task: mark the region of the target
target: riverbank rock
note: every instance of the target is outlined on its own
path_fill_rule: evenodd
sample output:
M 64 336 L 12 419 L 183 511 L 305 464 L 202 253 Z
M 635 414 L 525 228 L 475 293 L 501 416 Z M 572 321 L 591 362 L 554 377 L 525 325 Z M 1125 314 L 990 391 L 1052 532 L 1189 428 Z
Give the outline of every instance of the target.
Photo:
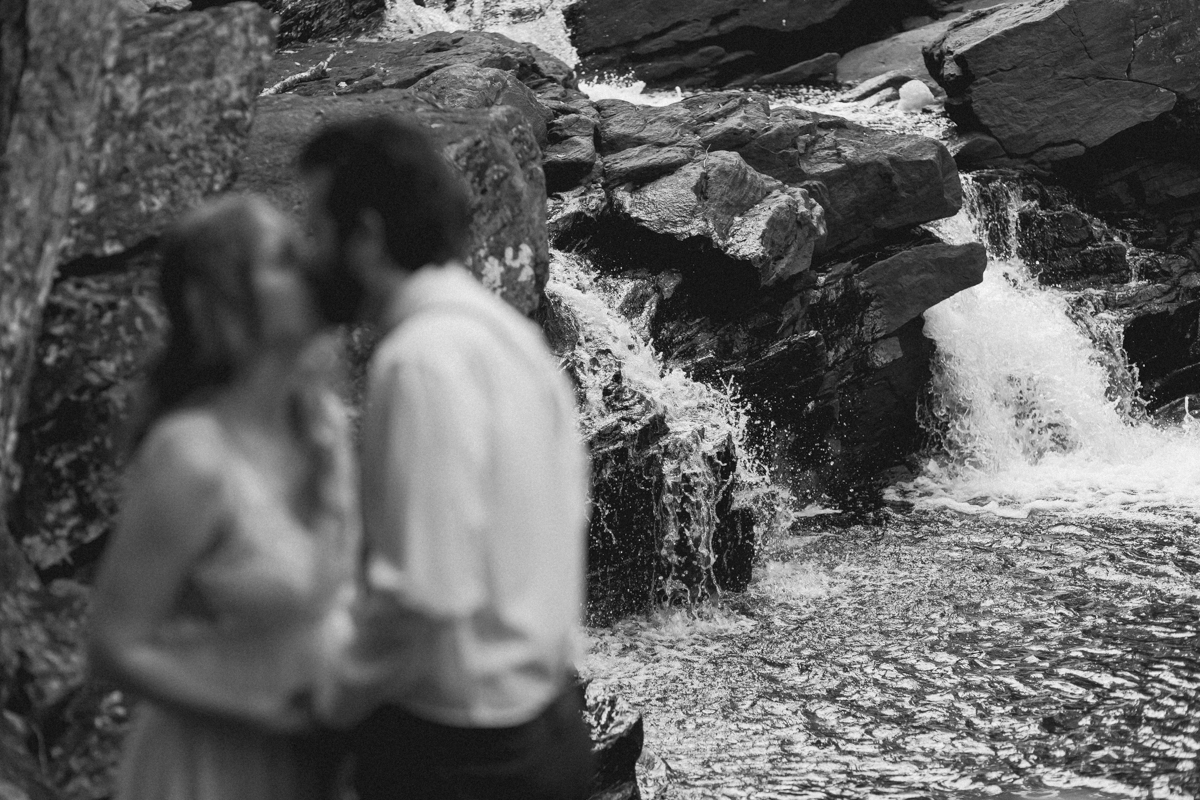
M 383 113 L 409 115 L 427 126 L 447 158 L 457 169 L 469 188 L 473 221 L 467 266 L 488 286 L 526 314 L 538 308 L 548 268 L 544 197 L 545 187 L 537 141 L 521 113 L 509 105 L 478 109 L 444 109 L 407 91 L 384 89 L 373 92 L 340 97 L 286 94 L 261 98 L 257 116 L 235 189 L 261 193 L 302 219 L 307 198 L 294 163 L 302 144 L 323 125 L 340 118 Z
M 204 198 L 229 188 L 247 140 L 257 98 L 275 47 L 270 15 L 253 3 L 243 2 L 203 12 L 148 15 L 124 22 L 117 61 L 103 83 L 101 108 L 95 138 L 74 204 L 71 227 L 62 257 L 65 262 L 82 256 L 101 257 L 114 255 L 160 232 L 172 219 Z
M 516 42 L 500 34 L 474 31 L 432 32 L 411 40 L 382 42 L 356 41 L 311 44 L 280 55 L 273 63 L 267 81 L 268 87 L 290 75 L 306 71 L 328 61 L 327 74 L 321 78 L 299 84 L 291 91 L 296 94 L 317 95 L 366 93 L 380 89 L 404 89 L 444 68 L 464 65 L 507 72 L 541 96 L 556 98 L 561 96 L 580 97 L 573 70 L 565 63 L 531 44 Z
M 585 71 L 629 73 L 653 86 L 721 86 L 737 80 L 776 73 L 831 52 L 844 52 L 902 30 L 903 19 L 928 11 L 928 3 L 905 0 L 808 0 L 764 0 L 749 3 L 736 0 L 663 0 L 653 3 L 629 3 L 616 0 L 580 0 L 567 8 L 565 16 Z
M 670 235 L 680 240 L 698 236 L 710 240 L 719 250 L 734 259 L 748 263 L 756 269 L 764 286 L 789 278 L 809 267 L 817 241 L 825 234 L 822 210 L 802 188 L 790 187 L 754 171 L 737 153 L 718 151 L 697 158 L 671 174 L 638 188 L 620 187 L 613 190 L 613 204 L 618 213 L 651 232 Z
M 374 30 L 381 23 L 387 0 L 253 0 L 278 18 L 278 39 L 280 48 L 299 43 L 349 35 L 360 35 Z M 228 4 L 231 0 L 192 0 L 191 8 L 199 10 Z
M 1077 156 L 1129 128 L 1153 120 L 1173 108 L 1181 98 L 1194 100 L 1200 97 L 1200 7 L 1190 0 L 1156 0 L 1134 4 L 1117 0 L 1037 0 L 981 11 L 958 20 L 926 51 L 928 69 L 948 93 L 947 111 L 962 127 L 986 130 L 1010 154 L 1049 162 Z
M 722 590 L 740 591 L 748 584 L 755 551 L 755 527 L 748 508 L 739 500 L 742 486 L 736 428 L 730 421 L 728 399 L 708 386 L 677 376 L 667 379 L 648 346 L 649 328 L 657 307 L 682 279 L 675 273 L 622 275 L 611 283 L 595 274 L 582 256 L 556 252 L 555 277 L 547 287 L 543 327 L 552 346 L 576 384 L 583 432 L 591 453 L 593 510 L 589 530 L 588 579 L 588 620 L 594 624 L 606 624 L 625 615 L 646 611 L 656 602 L 685 602 L 701 599 Z M 621 295 L 619 312 L 614 314 L 601 297 L 615 292 Z
M 961 205 L 961 189 L 957 169 L 947 150 L 933 139 L 884 133 L 850 123 L 843 119 L 790 107 L 771 107 L 764 95 L 718 92 L 702 94 L 662 107 L 637 106 L 620 100 L 597 101 L 599 151 L 608 184 L 654 180 L 689 163 L 701 152 L 732 151 L 754 170 L 791 187 L 804 189 L 823 209 L 827 234 L 816 246 L 817 255 L 864 250 L 914 225 L 954 214 Z

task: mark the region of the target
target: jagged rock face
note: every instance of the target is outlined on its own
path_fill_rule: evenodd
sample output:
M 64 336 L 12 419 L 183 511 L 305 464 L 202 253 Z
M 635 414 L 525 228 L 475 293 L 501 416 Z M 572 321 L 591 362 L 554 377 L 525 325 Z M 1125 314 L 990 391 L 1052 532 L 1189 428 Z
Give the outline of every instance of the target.
M 1196 99 L 1200 94 L 1200 7 L 1191 0 L 1150 0 L 1133 4 L 1119 0 L 1037 0 L 982 11 L 960 19 L 926 52 L 929 70 L 948 93 L 947 110 L 955 120 L 968 127 L 982 127 L 999 141 L 1009 154 L 1051 161 L 1078 156 L 1120 132 L 1156 118 L 1173 108 L 1180 98 Z
M 242 2 L 204 12 L 143 16 L 124 23 L 118 60 L 104 81 L 102 105 L 93 148 L 74 203 L 71 228 L 63 255 L 64 262 L 82 256 L 110 256 L 157 234 L 179 214 L 231 184 L 251 126 L 255 103 L 275 47 L 270 15 L 252 3 Z
M 640 187 L 622 186 L 613 190 L 612 200 L 616 211 L 647 230 L 680 238 L 703 237 L 712 241 L 720 251 L 734 259 L 750 263 L 757 271 L 764 286 L 792 277 L 810 266 L 816 242 L 824 235 L 823 212 L 804 190 L 784 185 L 751 169 L 737 153 L 719 151 L 697 158 L 671 174 Z
M 253 0 L 279 18 L 278 38 L 281 47 L 297 43 L 350 34 L 361 34 L 379 25 L 387 0 Z M 227 4 L 230 0 L 192 0 L 192 8 L 199 10 Z
M 929 10 L 925 3 L 906 0 L 688 0 L 662 0 L 636 3 L 617 0 L 580 0 L 567 9 L 566 18 L 584 67 L 593 72 L 633 72 L 638 78 L 659 86 L 721 86 L 739 78 L 776 74 L 792 66 L 833 51 L 842 52 L 899 30 L 900 19 Z
M 498 105 L 510 106 L 517 110 L 526 121 L 540 146 L 547 142 L 547 124 L 554 115 L 526 85 L 517 80 L 511 73 L 499 69 L 483 68 L 468 64 L 459 64 L 441 69 L 416 82 L 412 87 L 413 92 L 445 108 L 488 108 Z
M 18 458 L 26 474 L 8 517 L 21 533 L 23 549 L 43 578 L 64 577 L 96 559 L 115 518 L 121 470 L 127 455 L 129 421 L 136 404 L 138 379 L 146 374 L 165 336 L 166 320 L 157 300 L 158 256 L 151 251 L 126 263 L 120 272 L 68 277 L 56 283 L 48 301 L 38 348 L 38 369 L 30 388 L 29 409 L 20 431 Z
M 594 104 L 599 113 L 598 138 L 606 184 L 643 183 L 682 168 L 703 152 L 732 151 L 757 172 L 791 187 L 804 189 L 823 209 L 827 234 L 816 242 L 816 254 L 831 254 L 865 250 L 914 225 L 954 214 L 961 205 L 961 187 L 956 166 L 945 147 L 931 139 L 882 133 L 837 118 L 787 107 L 771 108 L 764 96 L 744 93 L 708 93 L 655 109 L 613 99 Z
M 507 72 L 543 97 L 579 96 L 573 71 L 567 64 L 530 44 L 516 42 L 500 34 L 468 31 L 431 33 L 408 41 L 384 42 L 356 41 L 349 43 L 328 43 L 312 44 L 279 56 L 272 66 L 267 85 L 271 85 L 289 75 L 306 70 L 329 59 L 328 75 L 323 79 L 302 83 L 293 90 L 296 94 L 326 95 L 362 93 L 384 88 L 408 88 L 420 80 L 444 68 L 464 64 Z
M 304 142 L 327 122 L 356 115 L 407 114 L 426 124 L 447 157 L 464 178 L 471 197 L 473 221 L 468 266 L 488 286 L 526 314 L 538 308 L 548 268 L 544 200 L 545 188 L 537 142 L 519 111 L 510 106 L 475 109 L 443 109 L 409 92 L 391 89 L 343 97 L 283 94 L 261 98 L 236 189 L 262 193 L 284 208 L 303 217 L 307 196 L 295 167 L 295 158 Z
M 862 499 L 855 496 L 882 470 L 901 463 L 920 446 L 922 435 L 915 410 L 929 380 L 933 344 L 922 335 L 921 312 L 942 299 L 980 281 L 986 260 L 981 246 L 959 247 L 933 243 L 897 253 L 843 264 L 819 276 L 808 273 L 786 285 L 760 291 L 715 278 L 682 283 L 673 298 L 661 305 L 654 327 L 656 345 L 670 364 L 678 365 L 704 381 L 733 382 L 752 407 L 762 451 L 770 455 L 772 472 L 801 489 L 825 493 L 850 510 Z

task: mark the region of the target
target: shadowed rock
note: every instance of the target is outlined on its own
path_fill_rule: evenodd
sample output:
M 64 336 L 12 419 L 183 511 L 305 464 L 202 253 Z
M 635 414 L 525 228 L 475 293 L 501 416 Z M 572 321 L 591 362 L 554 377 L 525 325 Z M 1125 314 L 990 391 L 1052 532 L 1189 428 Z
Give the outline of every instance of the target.
M 863 337 L 870 341 L 893 335 L 903 326 L 920 315 L 927 309 L 963 290 L 980 283 L 987 264 L 986 249 L 979 242 L 962 245 L 934 244 L 919 246 L 873 264 L 854 277 L 858 291 L 869 300 L 863 316 Z
M 308 45 L 291 53 L 281 54 L 272 65 L 267 81 L 271 85 L 289 75 L 302 72 L 329 59 L 328 77 L 300 84 L 293 91 L 298 94 L 362 93 L 387 88 L 408 88 L 420 80 L 444 68 L 464 64 L 507 72 L 543 97 L 580 97 L 571 68 L 563 62 L 530 44 L 517 42 L 495 33 L 461 31 L 431 33 L 411 40 L 391 42 L 356 41 L 345 43 L 321 43 Z
M 349 34 L 359 34 L 376 27 L 381 20 L 387 0 L 254 0 L 279 18 L 278 38 L 280 46 Z M 192 9 L 202 9 L 228 4 L 230 0 L 192 0 Z M 155 0 L 144 0 L 153 7 Z M 181 0 L 167 0 L 177 4 Z
M 622 187 L 613 190 L 613 204 L 619 212 L 642 227 L 682 239 L 700 236 L 709 239 L 726 255 L 753 265 L 765 286 L 808 269 L 817 242 L 824 233 L 823 212 L 803 189 L 786 186 L 751 169 L 738 154 L 721 150 L 700 157 L 671 174 L 637 189 Z
M 303 217 L 307 195 L 294 166 L 301 145 L 324 124 L 342 118 L 373 114 L 403 114 L 424 123 L 465 181 L 471 197 L 472 223 L 468 265 L 487 287 L 494 290 L 526 314 L 538 307 L 548 268 L 544 197 L 545 187 L 537 142 L 520 112 L 509 105 L 478 109 L 442 109 L 408 91 L 385 90 L 347 97 L 284 95 L 262 97 L 236 189 L 263 193 L 283 208 Z
M 643 180 L 679 161 L 691 150 L 736 151 L 752 169 L 794 187 L 805 189 L 824 209 L 828 236 L 816 246 L 819 254 L 865 249 L 906 227 L 954 214 L 962 203 L 957 167 L 944 146 L 929 138 L 882 133 L 833 117 L 788 107 L 771 108 L 763 95 L 715 91 L 656 109 L 616 100 L 597 101 L 599 147 L 606 170 L 609 183 Z
M 797 64 L 833 52 L 843 52 L 896 32 L 904 18 L 928 10 L 927 3 L 904 0 L 659 0 L 655 2 L 629 2 L 625 0 L 579 0 L 566 9 L 565 16 L 584 67 L 591 71 L 633 72 L 638 78 L 659 86 L 722 86 L 739 79 L 784 72 Z M 819 68 L 830 72 L 827 62 Z
M 413 92 L 430 99 L 440 106 L 448 108 L 489 108 L 496 105 L 506 105 L 515 108 L 525 119 L 540 145 L 546 144 L 546 125 L 554 115 L 528 87 L 516 79 L 511 72 L 464 63 L 446 67 L 428 75 L 412 85 Z
M 229 188 L 246 144 L 253 117 L 255 99 L 261 89 L 275 44 L 269 14 L 258 6 L 244 2 L 204 12 L 145 16 L 125 22 L 117 63 L 104 81 L 101 110 L 94 141 L 76 199 L 63 261 L 85 255 L 109 256 L 160 232 L 174 218 L 204 198 Z
M 1134 4 L 1117 0 L 1035 0 L 978 12 L 958 20 L 925 52 L 929 71 L 948 92 L 947 111 L 961 126 L 985 130 L 997 139 L 1008 153 L 1050 162 L 1079 155 L 1124 130 L 1154 119 L 1173 108 L 1180 97 L 1195 99 L 1200 95 L 1200 7 L 1192 0 L 1151 0 Z

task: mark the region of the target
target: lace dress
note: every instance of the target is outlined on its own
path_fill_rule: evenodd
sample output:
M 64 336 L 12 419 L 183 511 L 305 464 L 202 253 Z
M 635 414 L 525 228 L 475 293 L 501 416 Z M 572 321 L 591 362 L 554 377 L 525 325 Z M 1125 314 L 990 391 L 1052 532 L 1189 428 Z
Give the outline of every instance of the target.
M 139 496 L 168 480 L 187 481 L 188 453 L 216 454 L 221 473 L 207 476 L 212 486 L 187 513 L 214 521 L 220 534 L 190 567 L 169 615 L 153 633 L 153 643 L 203 680 L 218 679 L 233 698 L 245 697 L 247 708 L 277 709 L 282 718 L 310 693 L 344 638 L 344 610 L 352 588 L 357 549 L 357 524 L 347 431 L 340 406 L 330 401 L 317 418 L 319 446 L 309 456 L 326 461 L 324 475 L 311 485 L 296 485 L 246 454 L 246 446 L 212 411 L 196 410 L 175 413 L 156 424 L 127 478 L 127 503 L 154 502 Z M 116 800 L 292 800 L 316 797 L 317 785 L 311 762 L 297 752 L 294 736 L 228 717 L 209 716 L 164 702 L 144 702 L 136 712 L 118 776 Z M 153 547 L 154 525 L 138 524 L 148 516 L 134 514 L 115 536 L 113 558 L 138 558 L 137 548 Z

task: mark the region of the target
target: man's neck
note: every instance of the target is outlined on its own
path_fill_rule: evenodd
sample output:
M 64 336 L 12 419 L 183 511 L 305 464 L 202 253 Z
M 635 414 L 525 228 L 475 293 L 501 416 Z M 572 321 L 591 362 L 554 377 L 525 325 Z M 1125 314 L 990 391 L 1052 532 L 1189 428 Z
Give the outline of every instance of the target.
M 460 261 L 456 261 L 434 264 L 428 264 L 411 271 L 396 269 L 386 275 L 376 284 L 379 290 L 373 293 L 374 302 L 368 308 L 367 319 L 383 333 L 396 327 L 405 315 L 406 300 L 415 279 L 428 274 L 438 272 L 452 266 L 462 266 Z

